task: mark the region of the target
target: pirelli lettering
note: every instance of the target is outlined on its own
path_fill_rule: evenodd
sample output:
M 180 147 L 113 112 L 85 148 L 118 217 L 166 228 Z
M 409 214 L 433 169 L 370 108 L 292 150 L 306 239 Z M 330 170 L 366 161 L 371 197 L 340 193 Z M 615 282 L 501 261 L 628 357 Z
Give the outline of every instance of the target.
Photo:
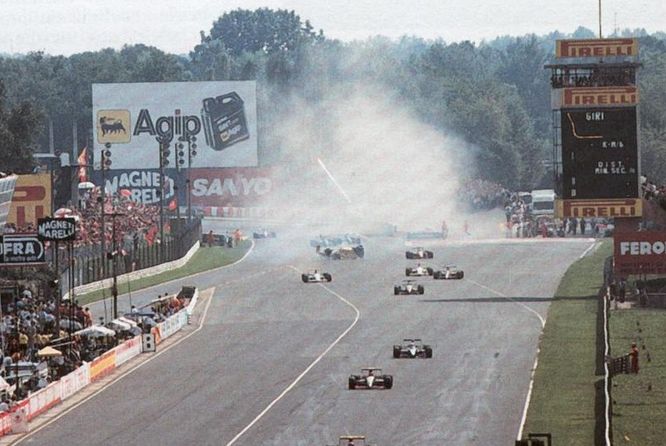
M 637 88 L 633 86 L 625 87 L 596 87 L 574 88 L 564 88 L 562 92 L 562 108 L 577 107 L 601 107 L 636 106 L 639 101 L 639 96 Z
M 568 218 L 573 217 L 578 218 L 607 217 L 605 218 L 616 217 L 638 217 L 642 216 L 642 200 L 638 198 L 634 199 L 589 200 L 556 200 L 556 216 L 559 218 Z
M 638 43 L 637 39 L 629 38 L 621 38 L 617 39 L 593 39 L 571 40 L 558 40 L 556 43 L 556 57 L 560 58 L 571 57 L 577 57 L 581 58 L 590 57 L 612 57 L 610 56 L 634 57 L 638 55 Z

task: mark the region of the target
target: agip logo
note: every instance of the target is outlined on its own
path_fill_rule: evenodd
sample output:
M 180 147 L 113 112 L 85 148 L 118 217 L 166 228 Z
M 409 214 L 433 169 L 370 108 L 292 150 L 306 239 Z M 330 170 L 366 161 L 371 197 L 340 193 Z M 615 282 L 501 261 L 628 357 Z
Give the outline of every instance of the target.
M 97 113 L 97 140 L 100 144 L 109 143 L 129 143 L 131 138 L 132 131 L 131 126 L 131 118 L 129 110 L 99 110 Z

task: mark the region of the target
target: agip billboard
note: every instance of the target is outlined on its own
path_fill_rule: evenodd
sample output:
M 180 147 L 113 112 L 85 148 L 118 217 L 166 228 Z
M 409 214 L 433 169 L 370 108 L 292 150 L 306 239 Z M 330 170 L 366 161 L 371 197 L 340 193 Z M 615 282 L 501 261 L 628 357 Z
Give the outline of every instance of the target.
M 256 83 L 252 81 L 226 81 L 218 82 L 115 83 L 111 84 L 93 84 L 93 103 L 95 170 L 100 168 L 101 152 L 107 143 L 111 144 L 110 170 L 136 169 L 154 169 L 159 167 L 159 152 L 158 137 L 172 140 L 168 167 L 175 167 L 178 150 L 174 147 L 180 136 L 196 136 L 196 148 L 190 158 L 192 168 L 249 167 L 258 165 L 257 143 Z M 183 159 L 189 158 L 185 147 Z

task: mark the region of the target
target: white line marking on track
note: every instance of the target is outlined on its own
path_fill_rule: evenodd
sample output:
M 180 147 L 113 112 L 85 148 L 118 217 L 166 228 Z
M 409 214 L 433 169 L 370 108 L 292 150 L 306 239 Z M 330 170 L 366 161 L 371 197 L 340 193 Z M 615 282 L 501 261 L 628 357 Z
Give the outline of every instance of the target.
M 40 431 L 45 428 L 104 391 L 108 389 L 114 384 L 133 372 L 142 367 L 187 339 L 197 333 L 203 328 L 209 308 L 213 300 L 214 290 L 213 286 L 213 291 L 210 296 L 203 313 L 198 327 L 193 331 L 157 353 L 123 373 L 106 385 L 64 411 L 19 439 L 11 445 L 16 445 L 28 439 Z
M 535 310 L 527 305 L 512 298 L 498 291 L 486 286 L 471 279 L 468 279 L 468 281 L 490 292 L 506 299 L 514 303 L 523 307 L 527 310 L 534 314 L 539 320 L 543 329 L 545 325 L 545 319 Z
M 233 438 L 225 446 L 232 446 L 254 425 L 280 401 L 288 392 L 292 390 L 313 367 L 335 346 L 347 335 L 356 324 L 360 317 L 360 310 L 352 303 L 339 294 L 324 285 L 320 283 L 319 285 L 327 291 L 339 299 L 354 310 L 356 314 L 352 323 L 333 342 L 286 388 L 271 402 L 246 426 Z M 300 271 L 292 266 L 288 266 L 296 271 Z
M 579 257 L 579 259 L 581 259 L 587 255 L 593 248 L 599 248 L 597 247 L 601 244 L 597 242 L 594 242 L 596 243 L 592 243 Z
M 527 395 L 523 409 L 521 419 L 517 436 L 517 440 L 521 440 L 522 436 L 532 393 L 534 381 L 534 376 L 538 365 L 538 361 L 540 352 L 540 348 L 538 347 L 532 369 L 531 369 Z M 472 283 L 497 295 L 513 302 L 523 307 L 537 316 L 541 324 L 541 330 L 540 335 L 542 334 L 545 326 L 545 320 L 538 312 L 527 305 L 517 301 L 507 296 L 500 292 L 479 283 L 473 280 L 468 280 Z

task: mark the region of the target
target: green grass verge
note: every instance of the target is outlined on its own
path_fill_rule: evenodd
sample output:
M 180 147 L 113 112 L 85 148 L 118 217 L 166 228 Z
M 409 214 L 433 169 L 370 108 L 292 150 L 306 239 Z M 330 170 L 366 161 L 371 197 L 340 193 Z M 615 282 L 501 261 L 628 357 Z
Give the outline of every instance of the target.
M 620 356 L 629 351 L 632 342 L 636 342 L 640 350 L 639 357 L 639 375 L 619 375 L 613 378 L 612 397 L 614 401 L 613 410 L 613 445 L 651 445 L 664 444 L 666 439 L 666 362 L 666 310 L 646 308 L 631 308 L 633 309 L 612 310 L 610 319 L 611 351 L 612 356 Z M 651 359 L 648 363 L 647 357 L 648 351 Z
M 155 285 L 176 279 L 187 277 L 193 274 L 209 270 L 232 263 L 240 259 L 247 252 L 251 245 L 251 241 L 243 241 L 233 248 L 211 247 L 201 247 L 184 266 L 152 276 L 131 281 L 129 284 L 127 280 L 119 280 L 118 287 L 118 291 L 119 295 L 127 293 L 131 290 L 133 292 Z M 111 287 L 82 294 L 75 295 L 80 304 L 85 305 L 100 300 L 111 295 Z
M 603 271 L 604 259 L 612 254 L 612 244 L 605 240 L 596 251 L 571 265 L 559 285 L 554 300 L 550 306 L 546 324 L 540 344 L 539 364 L 536 371 L 533 391 L 524 432 L 552 432 L 554 444 L 589 446 L 594 444 L 595 414 L 595 382 L 599 377 L 595 376 L 596 327 L 597 293 L 603 282 Z

